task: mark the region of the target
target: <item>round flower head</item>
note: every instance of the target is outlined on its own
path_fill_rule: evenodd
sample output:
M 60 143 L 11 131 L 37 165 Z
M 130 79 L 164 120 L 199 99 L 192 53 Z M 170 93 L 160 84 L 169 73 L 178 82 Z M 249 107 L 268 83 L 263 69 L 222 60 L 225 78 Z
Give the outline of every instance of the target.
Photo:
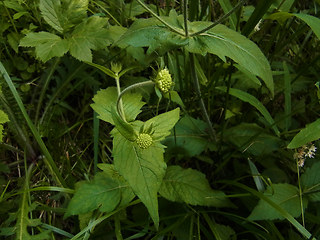
M 137 144 L 140 148 L 145 149 L 146 149 L 152 145 L 153 141 L 152 137 L 150 137 L 152 136 L 146 133 L 140 133 L 137 138 L 136 141 Z
M 168 70 L 166 68 L 160 71 L 159 71 L 155 79 L 156 86 L 164 93 L 165 93 L 169 92 L 173 85 L 174 84 L 172 80 L 171 75 Z

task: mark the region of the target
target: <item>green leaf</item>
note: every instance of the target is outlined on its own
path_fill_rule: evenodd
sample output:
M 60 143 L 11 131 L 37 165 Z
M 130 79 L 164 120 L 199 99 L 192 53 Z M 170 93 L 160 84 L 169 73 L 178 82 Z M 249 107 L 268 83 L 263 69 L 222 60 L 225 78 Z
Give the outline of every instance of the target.
M 320 169 L 320 162 L 316 162 L 309 168 L 307 168 L 301 177 L 301 183 L 303 190 L 304 196 L 311 200 L 312 201 L 320 201 L 320 173 L 319 175 Z
M 113 152 L 115 169 L 124 177 L 131 187 L 136 195 L 138 196 L 147 208 L 151 217 L 157 228 L 159 224 L 158 205 L 157 193 L 159 189 L 166 170 L 166 165 L 163 158 L 163 148 L 160 144 L 155 144 L 146 149 L 139 148 L 137 144 L 126 139 L 115 129 L 112 132 L 114 137 L 113 142 Z
M 27 34 L 24 38 L 22 38 L 20 42 L 20 46 L 25 47 L 35 47 L 36 49 L 36 54 L 38 58 L 44 62 L 48 61 L 49 60 L 54 57 L 60 57 L 62 56 L 68 51 L 69 47 L 68 42 L 66 39 L 62 39 L 58 36 L 47 32 L 43 32 L 33 33 L 32 32 Z
M 310 124 L 309 124 L 296 135 L 292 140 L 287 147 L 288 149 L 298 148 L 308 143 L 319 139 L 320 137 L 320 119 L 319 119 L 314 122 Z
M 97 92 L 93 99 L 94 103 L 90 106 L 99 114 L 99 118 L 104 121 L 108 122 L 114 125 L 114 122 L 111 113 L 111 109 L 116 106 L 117 96 L 118 98 L 117 89 L 114 87 L 109 87 L 109 88 L 101 90 Z M 141 102 L 142 97 L 139 93 L 127 93 L 123 95 L 122 100 L 124 108 L 125 117 L 128 122 L 134 121 L 137 116 L 141 111 L 141 107 L 145 104 L 142 100 Z
M 179 166 L 171 166 L 167 168 L 166 174 L 161 185 L 159 192 L 163 197 L 171 201 L 182 202 L 189 204 L 196 205 L 208 206 L 223 207 L 231 205 L 223 192 L 219 191 L 212 190 L 204 174 L 198 171 L 191 169 L 184 169 Z
M 64 29 L 64 17 L 62 13 L 61 2 L 60 0 L 40 0 L 39 7 L 42 15 L 46 22 L 52 27 L 59 32 L 62 33 Z
M 130 124 L 122 120 L 113 107 L 111 111 L 113 121 L 116 128 L 121 134 L 124 137 L 128 140 L 131 141 L 135 141 L 137 138 L 137 134 L 133 128 Z
M 156 19 L 152 18 L 148 19 L 139 19 L 135 21 L 125 34 L 121 37 L 117 43 L 118 46 L 124 47 L 128 45 L 136 47 L 149 47 L 147 53 L 149 54 L 155 51 L 161 55 L 170 50 L 176 48 L 186 45 L 188 42 L 188 40 L 179 35 L 175 34 L 163 25 Z M 166 20 L 171 17 L 165 17 L 164 19 Z
M 159 140 L 163 140 L 166 136 L 170 135 L 170 130 L 172 129 L 179 119 L 180 108 L 176 108 L 176 109 L 170 111 L 159 115 L 153 118 L 146 121 L 145 125 L 150 126 L 152 125 L 152 128 L 154 132 L 152 135 L 154 139 Z
M 40 0 L 39 8 L 43 17 L 48 24 L 56 30 L 61 33 L 65 32 L 69 30 L 76 24 L 80 23 L 83 19 L 87 17 L 88 0 L 61 0 L 63 1 L 57 0 Z
M 320 38 L 320 18 L 315 17 L 307 14 L 301 13 L 295 13 L 293 15 L 299 18 L 305 22 L 312 30 L 318 38 L 319 40 Z
M 94 210 L 98 208 L 102 212 L 110 212 L 114 210 L 119 204 L 121 200 L 122 196 L 122 190 L 127 191 L 127 190 L 131 191 L 129 185 L 125 181 L 120 179 L 120 178 L 109 173 L 104 172 L 102 173 L 97 173 L 92 182 L 82 183 L 76 191 L 68 206 L 67 211 L 65 217 L 72 215 L 81 214 L 87 213 Z M 131 200 L 134 196 L 131 192 Z
M 6 113 L 1 110 L 0 111 L 0 142 L 2 142 L 3 134 L 3 124 L 10 121 L 9 120 L 9 119 Z
M 263 116 L 267 122 L 271 125 L 273 125 L 272 128 L 277 135 L 278 135 L 279 137 L 280 133 L 272 117 L 268 111 L 262 104 L 259 100 L 250 94 L 247 93 L 241 90 L 236 89 L 232 88 L 229 88 L 229 94 L 240 99 L 241 100 L 245 102 L 247 102 L 257 109 Z M 225 87 L 217 87 L 215 88 L 224 92 L 227 92 L 227 88 Z
M 198 53 L 204 55 L 207 53 L 215 54 L 225 62 L 226 62 L 226 57 L 229 57 L 251 73 L 260 77 L 268 88 L 273 96 L 274 94 L 274 87 L 271 69 L 268 61 L 256 44 L 251 41 L 237 32 L 230 29 L 223 25 L 217 25 L 209 31 L 194 37 L 190 38 L 189 43 L 186 48 L 189 52 Z M 195 32 L 205 28 L 211 24 L 210 22 L 194 22 L 190 24 L 190 31 Z
M 280 143 L 281 143 L 280 139 L 269 134 L 262 128 L 255 124 L 242 123 L 234 127 L 227 129 L 224 134 L 225 138 L 229 141 L 235 145 L 240 148 L 239 151 L 247 151 L 255 156 L 259 156 L 269 154 L 274 151 L 280 148 Z
M 267 190 L 265 191 L 264 196 L 265 196 L 272 201 L 277 204 L 291 215 L 294 217 L 299 217 L 301 214 L 301 208 L 300 203 L 299 192 L 298 188 L 292 185 L 288 184 L 273 184 L 272 186 L 268 186 Z M 272 207 L 265 201 L 261 199 L 258 204 L 253 210 L 248 218 L 250 220 L 273 220 L 278 219 L 282 220 L 285 219 L 277 210 Z M 304 206 L 305 208 L 308 202 L 304 199 Z
M 83 61 L 92 62 L 92 54 L 91 50 L 97 50 L 102 49 L 106 47 L 111 44 L 111 42 L 108 37 L 109 37 L 109 31 L 105 28 L 108 22 L 106 18 L 95 16 L 93 16 L 83 21 L 81 24 L 76 26 L 70 37 L 68 39 L 70 46 L 70 54 L 78 60 Z
M 168 152 L 172 151 L 174 152 L 178 151 L 182 149 L 185 156 L 189 156 L 190 157 L 195 156 L 201 154 L 204 150 L 208 144 L 207 134 L 205 131 L 208 125 L 204 121 L 193 118 L 189 116 L 184 116 L 186 117 L 181 118 L 179 122 L 175 125 L 175 132 L 165 139 L 164 144 L 168 147 L 166 151 Z

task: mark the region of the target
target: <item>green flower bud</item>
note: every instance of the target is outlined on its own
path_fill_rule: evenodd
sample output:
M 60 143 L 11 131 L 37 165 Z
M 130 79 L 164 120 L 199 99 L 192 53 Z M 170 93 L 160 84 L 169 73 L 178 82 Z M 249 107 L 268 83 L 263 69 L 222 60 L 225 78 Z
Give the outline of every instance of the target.
M 152 145 L 153 141 L 152 137 L 148 134 L 144 133 L 140 133 L 137 138 L 136 141 L 136 142 L 140 148 L 145 149 L 146 149 Z
M 156 77 L 155 82 L 157 86 L 163 93 L 167 93 L 172 88 L 173 84 L 174 84 L 172 80 L 171 75 L 168 70 L 166 68 L 160 71 L 159 71 Z

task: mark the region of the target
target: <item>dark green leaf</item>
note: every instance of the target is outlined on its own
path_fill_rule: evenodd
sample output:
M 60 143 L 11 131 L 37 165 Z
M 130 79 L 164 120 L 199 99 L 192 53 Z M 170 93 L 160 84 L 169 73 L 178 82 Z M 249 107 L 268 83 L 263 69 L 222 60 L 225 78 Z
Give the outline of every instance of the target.
M 294 217 L 299 217 L 301 214 L 301 208 L 298 188 L 292 185 L 288 184 L 274 184 L 271 186 L 269 186 L 264 194 L 266 197 L 278 205 L 285 210 Z M 251 220 L 267 220 L 284 219 L 284 217 L 276 210 L 272 207 L 265 201 L 261 199 L 248 218 Z M 304 206 L 305 208 L 308 202 L 304 199 Z
M 226 62 L 226 57 L 229 57 L 251 73 L 258 76 L 263 80 L 273 96 L 274 92 L 274 87 L 271 69 L 268 61 L 256 44 L 251 41 L 237 32 L 230 29 L 223 25 L 217 25 L 209 31 L 194 37 L 190 38 L 189 43 L 186 47 L 187 50 L 194 53 L 199 53 L 203 55 L 207 53 L 215 54 L 225 62 Z M 207 22 L 194 22 L 190 24 L 190 31 L 195 32 L 205 28 L 212 23 Z
M 171 166 L 167 168 L 166 174 L 161 185 L 159 192 L 163 197 L 171 201 L 184 202 L 188 204 L 197 205 L 208 206 L 223 207 L 231 205 L 223 192 L 219 191 L 212 190 L 204 174 L 198 171 L 191 169 L 184 169 L 179 166 Z
M 309 168 L 307 168 L 301 177 L 301 184 L 303 188 L 304 196 L 311 200 L 312 201 L 320 201 L 320 173 L 319 175 L 320 169 L 320 162 L 316 162 Z

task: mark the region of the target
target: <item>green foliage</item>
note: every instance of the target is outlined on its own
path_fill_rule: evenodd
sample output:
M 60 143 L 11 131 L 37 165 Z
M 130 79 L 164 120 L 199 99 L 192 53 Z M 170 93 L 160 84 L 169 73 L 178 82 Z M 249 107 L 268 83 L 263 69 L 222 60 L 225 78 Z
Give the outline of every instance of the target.
M 191 169 L 184 169 L 179 166 L 171 166 L 167 168 L 166 174 L 161 185 L 159 193 L 164 197 L 171 201 L 184 202 L 193 205 L 211 206 L 220 207 L 231 206 L 230 202 L 229 202 L 224 193 L 220 191 L 216 191 L 212 190 L 204 174 L 198 171 Z
M 126 205 L 133 199 L 134 195 L 131 189 L 128 185 L 126 181 L 115 171 L 112 165 L 102 165 L 101 167 L 105 171 L 99 173 L 95 176 L 93 181 L 86 183 L 79 183 L 79 186 L 76 190 L 75 194 L 69 204 L 65 217 L 72 215 L 77 215 L 87 213 L 94 210 L 98 208 L 102 212 L 110 212 L 114 210 L 118 205 Z
M 319 177 L 320 163 L 318 162 L 314 164 L 311 167 L 306 169 L 304 173 L 301 177 L 301 183 L 303 187 L 303 192 L 304 190 L 305 197 L 311 201 L 320 201 L 320 191 L 319 193 L 320 187 L 320 175 Z
M 301 207 L 299 197 L 299 193 L 298 188 L 292 185 L 288 184 L 274 184 L 268 187 L 264 194 L 266 197 L 284 209 L 290 214 L 294 217 L 298 217 L 301 215 L 301 211 L 305 211 Z M 260 200 L 257 206 L 253 210 L 248 218 L 251 220 L 268 220 L 283 219 L 285 218 L 281 215 L 264 200 Z M 303 204 L 305 208 L 308 202 L 305 200 Z
M 3 134 L 3 124 L 4 124 L 9 121 L 9 119 L 6 113 L 1 110 L 0 111 L 0 142 L 2 142 Z
M 297 148 L 302 146 L 308 143 L 319 139 L 320 137 L 320 119 L 319 119 L 312 123 L 311 123 L 308 125 L 297 134 L 292 140 L 287 147 L 292 149 L 293 148 Z

